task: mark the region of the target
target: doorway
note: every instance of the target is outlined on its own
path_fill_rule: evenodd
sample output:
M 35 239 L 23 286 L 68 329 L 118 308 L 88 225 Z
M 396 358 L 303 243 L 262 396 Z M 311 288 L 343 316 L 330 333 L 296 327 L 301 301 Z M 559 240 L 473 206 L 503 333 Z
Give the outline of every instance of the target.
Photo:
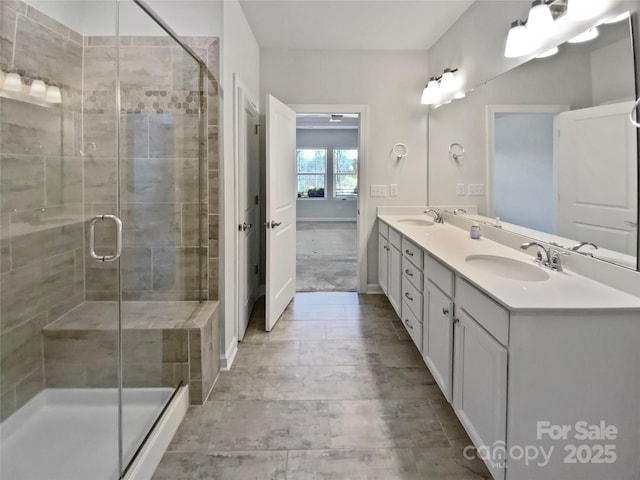
M 296 118 L 297 215 L 296 222 L 296 290 L 300 292 L 343 291 L 358 291 L 358 237 L 357 233 L 359 169 L 359 139 L 360 117 L 359 113 L 297 113 Z

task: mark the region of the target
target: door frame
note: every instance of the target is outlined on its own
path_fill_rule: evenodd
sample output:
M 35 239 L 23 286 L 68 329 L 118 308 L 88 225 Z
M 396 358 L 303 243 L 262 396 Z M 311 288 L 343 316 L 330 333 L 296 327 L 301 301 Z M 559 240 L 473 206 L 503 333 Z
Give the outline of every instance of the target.
M 365 193 L 368 183 L 367 179 L 368 127 L 368 105 L 362 104 L 288 104 L 298 114 L 311 114 L 315 113 L 326 114 L 341 114 L 358 113 L 360 119 L 358 133 L 358 185 L 357 208 L 357 237 L 358 293 L 367 293 L 367 241 L 366 222 L 362 220 L 367 211 L 367 197 Z
M 258 116 L 260 115 L 259 104 L 255 98 L 238 75 L 239 74 L 233 73 L 233 105 L 234 115 L 233 119 L 234 165 L 235 212 L 234 223 L 234 227 L 243 221 L 239 218 L 242 213 L 239 208 L 241 200 L 240 177 L 240 163 L 241 155 L 246 155 L 246 145 L 241 144 L 242 135 L 241 130 L 246 123 L 244 103 L 248 101 Z M 240 267 L 241 240 L 240 235 L 243 233 L 234 228 L 235 236 L 234 240 L 235 258 L 235 287 L 233 295 L 235 307 L 234 330 L 236 343 L 241 338 L 239 313 L 242 312 L 242 304 L 243 300 L 239 294 L 241 281 L 246 281 Z M 259 246 L 258 259 L 260 256 L 260 244 Z M 256 225 L 255 228 L 260 228 L 260 225 Z
M 486 105 L 486 147 L 487 145 L 486 158 L 486 215 L 492 218 L 495 217 L 494 173 L 495 147 L 495 113 L 559 113 L 570 110 L 570 105 L 526 105 L 508 104 L 506 105 Z M 557 178 L 555 164 L 554 167 L 554 191 L 557 191 Z M 554 197 L 554 205 L 556 200 Z

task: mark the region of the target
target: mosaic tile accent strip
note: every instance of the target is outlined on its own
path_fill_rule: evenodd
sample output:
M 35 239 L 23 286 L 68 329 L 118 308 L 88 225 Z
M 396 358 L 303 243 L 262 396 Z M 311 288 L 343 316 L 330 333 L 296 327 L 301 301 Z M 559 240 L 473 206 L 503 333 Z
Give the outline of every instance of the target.
M 199 108 L 199 92 L 194 90 L 182 91 L 152 90 L 132 90 L 123 93 L 121 100 L 121 113 L 132 114 L 161 114 L 165 113 L 182 114 L 198 114 Z M 99 114 L 108 112 L 113 110 L 114 100 L 113 92 L 106 90 L 97 90 L 85 93 L 83 113 Z

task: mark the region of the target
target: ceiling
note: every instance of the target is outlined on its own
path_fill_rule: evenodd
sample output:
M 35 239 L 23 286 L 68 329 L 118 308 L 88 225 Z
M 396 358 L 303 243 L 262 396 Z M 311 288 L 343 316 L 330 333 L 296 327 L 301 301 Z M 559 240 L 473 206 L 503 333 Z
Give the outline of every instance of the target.
M 473 2 L 473 0 L 262 0 L 239 0 L 245 14 L 261 48 L 294 49 L 361 50 L 428 50 L 455 22 Z

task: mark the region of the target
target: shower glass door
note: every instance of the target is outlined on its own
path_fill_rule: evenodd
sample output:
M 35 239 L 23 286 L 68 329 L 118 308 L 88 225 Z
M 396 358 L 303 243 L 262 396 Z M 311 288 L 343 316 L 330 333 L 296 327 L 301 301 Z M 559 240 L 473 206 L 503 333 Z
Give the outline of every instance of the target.
M 199 63 L 132 0 L 120 0 L 119 88 L 120 106 L 119 211 L 124 227 L 121 276 L 122 406 L 121 424 L 124 468 L 129 464 L 178 386 L 190 383 L 188 332 L 185 326 L 197 313 L 206 283 L 206 270 L 202 264 L 200 213 L 200 115 L 201 85 Z

